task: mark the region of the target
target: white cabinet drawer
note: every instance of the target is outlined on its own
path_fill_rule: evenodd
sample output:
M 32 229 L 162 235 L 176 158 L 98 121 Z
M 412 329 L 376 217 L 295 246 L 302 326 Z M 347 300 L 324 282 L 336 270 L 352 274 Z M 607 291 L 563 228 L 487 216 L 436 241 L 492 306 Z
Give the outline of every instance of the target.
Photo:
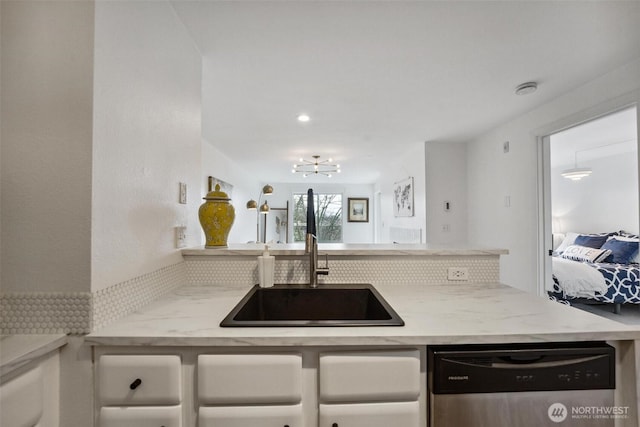
M 321 404 L 319 410 L 319 427 L 332 427 L 336 425 L 340 427 L 387 427 L 391 426 L 406 427 L 419 427 L 419 403 L 417 401 L 413 402 L 373 403 L 361 404 Z
M 274 353 L 270 354 L 234 354 L 200 355 L 198 359 L 198 397 L 200 404 L 260 404 L 264 403 L 277 404 L 294 404 L 301 401 L 302 378 L 302 357 L 300 353 Z
M 160 407 L 105 407 L 100 409 L 99 420 L 99 427 L 182 427 L 182 415 L 181 405 L 176 406 Z
M 17 427 L 30 427 L 36 425 L 43 415 L 44 400 L 43 396 L 44 382 L 42 368 L 38 366 L 2 384 L 0 388 L 0 426 Z
M 322 402 L 364 401 L 416 400 L 420 392 L 420 355 L 417 349 L 401 350 L 339 352 L 321 353 L 319 359 L 319 380 L 320 398 Z
M 283 406 L 252 406 L 230 407 L 200 407 L 198 425 L 200 427 L 282 427 L 286 426 L 293 427 L 303 427 L 302 404 L 297 405 Z
M 98 367 L 99 397 L 101 406 L 118 405 L 122 406 L 131 405 L 173 405 L 181 403 L 181 358 L 176 355 L 104 355 L 99 358 Z

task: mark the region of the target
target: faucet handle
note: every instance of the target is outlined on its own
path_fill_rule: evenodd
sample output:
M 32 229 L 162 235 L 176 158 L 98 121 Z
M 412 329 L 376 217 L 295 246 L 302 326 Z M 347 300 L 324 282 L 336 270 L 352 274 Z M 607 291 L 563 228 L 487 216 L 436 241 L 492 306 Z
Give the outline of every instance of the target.
M 325 266 L 323 267 L 319 267 L 319 265 L 316 269 L 316 274 L 319 275 L 328 275 L 329 273 L 328 258 L 328 254 L 325 254 Z

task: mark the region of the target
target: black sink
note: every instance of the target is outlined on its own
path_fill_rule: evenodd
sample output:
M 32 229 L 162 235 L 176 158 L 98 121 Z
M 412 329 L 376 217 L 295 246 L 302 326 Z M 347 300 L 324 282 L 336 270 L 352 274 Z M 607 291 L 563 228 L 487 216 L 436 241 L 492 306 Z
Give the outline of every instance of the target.
M 311 288 L 307 285 L 278 285 L 268 288 L 261 288 L 256 284 L 219 325 L 223 327 L 263 327 L 286 326 L 403 326 L 404 322 L 371 284 L 328 285 L 322 284 L 315 288 Z

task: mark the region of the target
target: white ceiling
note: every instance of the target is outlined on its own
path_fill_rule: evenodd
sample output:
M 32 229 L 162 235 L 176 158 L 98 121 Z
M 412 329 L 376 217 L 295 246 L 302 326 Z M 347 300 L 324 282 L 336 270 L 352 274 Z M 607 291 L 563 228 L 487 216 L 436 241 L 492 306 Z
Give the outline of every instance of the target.
M 300 157 L 310 158 L 315 154 L 335 158 L 344 171 L 331 182 L 372 182 L 399 150 L 425 141 L 464 142 L 487 131 L 640 56 L 640 1 L 375 1 L 204 1 L 176 0 L 171 3 L 203 54 L 203 137 L 264 182 L 303 181 L 299 174 L 291 175 L 291 165 Z M 527 96 L 514 96 L 514 87 L 526 81 L 539 82 L 538 92 Z M 304 124 L 295 121 L 301 111 L 310 114 L 311 122 Z M 329 182 L 326 177 L 309 177 L 304 181 Z

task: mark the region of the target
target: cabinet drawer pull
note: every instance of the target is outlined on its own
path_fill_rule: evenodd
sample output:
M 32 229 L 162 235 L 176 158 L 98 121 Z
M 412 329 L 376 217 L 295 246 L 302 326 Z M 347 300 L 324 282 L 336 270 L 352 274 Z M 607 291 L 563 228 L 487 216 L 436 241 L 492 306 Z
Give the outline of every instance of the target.
M 137 387 L 141 385 L 142 381 L 140 378 L 136 378 L 130 385 L 129 387 L 131 390 L 135 390 Z
M 338 423 L 334 423 L 333 422 L 332 427 L 338 427 Z

